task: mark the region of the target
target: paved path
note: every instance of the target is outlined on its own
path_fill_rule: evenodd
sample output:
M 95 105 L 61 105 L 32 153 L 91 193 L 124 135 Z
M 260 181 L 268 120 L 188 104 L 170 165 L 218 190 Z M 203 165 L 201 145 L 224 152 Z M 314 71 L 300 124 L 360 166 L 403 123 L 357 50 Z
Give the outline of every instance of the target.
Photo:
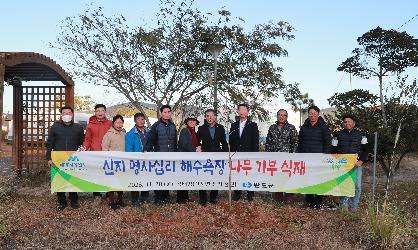
M 12 174 L 12 157 L 2 157 L 4 158 L 0 158 L 0 176 L 8 176 Z

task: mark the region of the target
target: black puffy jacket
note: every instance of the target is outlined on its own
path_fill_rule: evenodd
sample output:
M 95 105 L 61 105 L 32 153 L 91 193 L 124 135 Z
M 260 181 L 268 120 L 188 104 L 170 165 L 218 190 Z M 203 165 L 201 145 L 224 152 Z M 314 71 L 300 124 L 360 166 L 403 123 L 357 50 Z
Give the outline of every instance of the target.
M 175 124 L 171 121 L 164 123 L 161 118 L 160 120 L 153 124 L 148 135 L 147 143 L 145 149 L 146 151 L 163 152 L 177 152 L 177 133 Z
M 76 123 L 72 123 L 69 125 L 65 125 L 62 120 L 61 120 L 54 123 L 50 128 L 47 143 L 46 159 L 51 161 L 51 151 L 77 151 L 78 147 L 82 145 L 84 140 L 84 129 L 80 124 Z
M 368 152 L 367 142 L 366 142 L 362 144 L 363 132 L 358 129 L 356 127 L 349 131 L 346 129 L 344 129 L 338 132 L 336 136 L 338 143 L 337 147 L 333 147 L 333 153 L 348 154 L 358 154 L 360 160 L 361 160 L 366 163 Z
M 298 138 L 298 152 L 301 153 L 327 153 L 327 154 L 331 153 L 331 134 L 329 128 L 327 124 L 322 117 L 319 117 L 317 122 L 313 127 L 310 123 L 309 118 L 305 120 L 305 123 L 301 126 Z

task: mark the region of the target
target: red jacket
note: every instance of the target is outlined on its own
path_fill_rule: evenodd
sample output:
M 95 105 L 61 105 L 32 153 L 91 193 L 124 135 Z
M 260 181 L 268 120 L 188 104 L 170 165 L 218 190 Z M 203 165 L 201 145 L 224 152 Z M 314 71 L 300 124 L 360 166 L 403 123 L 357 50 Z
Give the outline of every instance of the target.
M 83 146 L 87 149 L 85 150 L 96 151 L 101 151 L 101 144 L 104 136 L 112 125 L 112 121 L 106 118 L 102 121 L 98 121 L 96 117 L 97 116 L 94 116 L 90 117 L 89 122 L 86 128 L 86 132 L 84 141 Z

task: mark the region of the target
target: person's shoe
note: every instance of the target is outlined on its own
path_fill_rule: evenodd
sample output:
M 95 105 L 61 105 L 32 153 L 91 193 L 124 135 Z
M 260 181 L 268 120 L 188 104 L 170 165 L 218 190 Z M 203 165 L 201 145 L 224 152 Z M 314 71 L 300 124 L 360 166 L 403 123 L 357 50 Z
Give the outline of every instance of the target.
M 294 198 L 293 194 L 284 194 L 286 195 L 282 198 L 284 198 L 284 202 L 286 203 L 290 203 L 293 202 Z
M 341 205 L 337 208 L 340 208 L 338 209 L 344 212 L 348 212 L 349 210 L 348 206 L 342 205 Z
M 111 204 L 110 202 L 110 207 L 113 211 L 114 210 L 120 209 L 120 206 L 116 203 L 112 202 Z
M 102 197 L 100 196 L 94 196 L 93 204 L 98 205 L 102 202 Z
M 163 204 L 166 204 L 170 202 L 170 198 L 168 197 L 163 197 L 161 201 Z
M 199 204 L 203 206 L 206 206 L 207 204 L 207 200 L 199 200 Z
M 281 199 L 282 197 L 281 193 L 275 192 L 276 193 L 272 193 L 272 199 L 275 201 L 280 202 L 283 200 Z
M 317 204 L 314 206 L 317 210 L 318 209 L 322 211 L 331 210 L 336 210 L 336 208 L 334 207 L 328 206 L 330 205 L 321 204 Z
M 349 211 L 354 213 L 357 212 L 357 208 L 351 207 L 350 206 Z
M 179 204 L 183 204 L 187 203 L 188 200 L 186 199 L 177 199 L 176 203 L 177 202 Z
M 102 194 L 100 193 L 93 193 L 93 197 L 96 198 L 97 197 L 102 198 Z M 107 195 L 107 194 L 106 193 L 106 195 Z
M 141 201 L 144 202 L 149 202 L 149 195 L 150 197 L 149 193 L 150 192 L 146 193 L 141 193 Z
M 313 204 L 312 208 L 313 207 L 315 209 L 317 209 L 322 210 L 323 206 L 320 204 Z
M 237 195 L 233 194 L 232 196 L 232 200 L 235 201 L 236 201 L 240 200 L 241 196 L 239 195 Z
M 78 202 L 74 202 L 72 203 L 71 204 L 71 208 L 76 209 L 80 208 L 80 206 Z
M 334 204 L 328 204 L 330 205 L 326 206 L 328 210 L 337 210 L 337 206 Z
M 117 205 L 121 207 L 125 207 L 127 205 L 122 201 L 120 200 L 116 202 Z
M 313 204 L 309 202 L 305 202 L 304 205 L 305 208 L 314 208 L 314 204 Z
M 60 203 L 59 202 L 58 207 L 59 210 L 63 210 L 67 207 L 67 203 Z
M 137 208 L 141 207 L 140 206 L 140 202 L 138 201 L 132 201 L 132 207 Z
M 217 204 L 218 203 L 217 199 L 210 199 L 210 203 L 215 204 Z

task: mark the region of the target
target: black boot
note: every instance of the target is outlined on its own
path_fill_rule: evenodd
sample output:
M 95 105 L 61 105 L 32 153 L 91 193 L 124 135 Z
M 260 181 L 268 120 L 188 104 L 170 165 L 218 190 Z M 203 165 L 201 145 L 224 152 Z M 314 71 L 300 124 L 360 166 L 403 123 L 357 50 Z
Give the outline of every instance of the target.
M 115 202 L 111 202 L 109 205 L 111 209 L 115 210 L 120 209 L 120 206 Z
M 232 199 L 233 201 L 237 201 L 240 200 L 241 196 L 241 192 L 240 190 L 236 190 L 233 192 Z
M 65 209 L 68 206 L 66 198 L 66 194 L 62 192 L 58 192 L 57 194 L 58 204 L 58 209 L 61 210 Z
M 211 190 L 210 193 L 210 203 L 215 204 L 217 203 L 217 199 L 218 191 L 216 190 Z
M 254 191 L 247 191 L 247 200 L 251 202 L 252 200 L 253 202 L 254 195 Z
M 148 202 L 150 194 L 150 192 L 148 191 L 142 191 L 141 194 L 141 198 L 142 202 Z

